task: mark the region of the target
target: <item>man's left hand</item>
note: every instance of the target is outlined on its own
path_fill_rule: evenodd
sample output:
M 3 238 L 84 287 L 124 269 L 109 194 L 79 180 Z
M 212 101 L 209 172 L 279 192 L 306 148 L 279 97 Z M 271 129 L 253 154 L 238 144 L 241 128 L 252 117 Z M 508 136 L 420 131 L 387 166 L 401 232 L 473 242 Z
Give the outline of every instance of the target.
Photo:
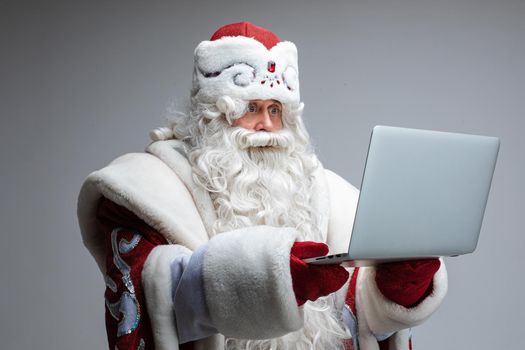
M 392 301 L 405 307 L 414 307 L 432 292 L 432 282 L 434 274 L 438 271 L 441 263 L 439 259 L 435 258 L 427 259 L 404 261 L 380 264 L 376 268 L 376 282 L 379 289 L 383 295 Z

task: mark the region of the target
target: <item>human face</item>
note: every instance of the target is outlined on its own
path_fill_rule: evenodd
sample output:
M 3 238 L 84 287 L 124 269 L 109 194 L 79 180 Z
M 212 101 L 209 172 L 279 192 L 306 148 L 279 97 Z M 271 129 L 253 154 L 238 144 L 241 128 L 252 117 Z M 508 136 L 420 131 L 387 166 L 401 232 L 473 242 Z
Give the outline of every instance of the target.
M 282 106 L 280 102 L 275 100 L 268 99 L 266 100 L 250 100 L 248 106 L 248 111 L 241 117 L 233 121 L 232 126 L 242 127 L 248 130 L 255 131 L 262 131 L 271 132 L 280 130 L 283 126 L 282 121 Z

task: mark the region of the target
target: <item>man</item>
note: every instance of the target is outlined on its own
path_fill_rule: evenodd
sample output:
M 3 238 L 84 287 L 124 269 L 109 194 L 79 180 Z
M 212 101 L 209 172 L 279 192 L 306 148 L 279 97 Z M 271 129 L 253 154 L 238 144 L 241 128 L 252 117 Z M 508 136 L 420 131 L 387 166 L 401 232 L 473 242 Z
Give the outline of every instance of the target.
M 158 128 L 151 133 L 153 141 L 144 153 L 126 154 L 88 177 L 79 196 L 79 220 L 85 244 L 95 258 L 106 279 L 106 324 L 110 349 L 407 349 L 411 346 L 409 328 L 426 320 L 439 305 L 447 290 L 446 270 L 442 262 L 436 259 L 387 264 L 376 267 L 345 269 L 337 265 L 309 266 L 300 259 L 346 249 L 358 195 L 355 188 L 337 175 L 324 169 L 313 153 L 301 117 L 303 105 L 300 101 L 296 47 L 293 43 L 281 40 L 271 32 L 249 23 L 236 23 L 219 28 L 209 41 L 203 41 L 196 47 L 191 106 L 188 115 L 177 115 L 169 128 Z

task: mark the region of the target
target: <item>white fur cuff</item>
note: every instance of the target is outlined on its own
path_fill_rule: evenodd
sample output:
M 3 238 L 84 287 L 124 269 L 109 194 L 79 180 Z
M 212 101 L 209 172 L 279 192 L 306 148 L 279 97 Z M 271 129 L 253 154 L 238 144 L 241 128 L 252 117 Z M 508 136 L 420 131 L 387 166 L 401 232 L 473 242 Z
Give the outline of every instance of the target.
M 441 259 L 441 266 L 434 276 L 433 281 L 433 292 L 416 306 L 411 308 L 406 308 L 398 304 L 387 299 L 379 290 L 375 281 L 375 268 L 360 268 L 357 286 L 357 298 L 356 303 L 358 310 L 358 316 L 364 316 L 369 329 L 376 335 L 389 333 L 412 327 L 422 323 L 438 308 L 445 296 L 448 288 L 446 267 Z
M 210 241 L 203 263 L 203 275 L 206 300 L 212 321 L 219 332 L 227 336 L 246 339 L 263 339 L 276 337 L 300 329 L 303 324 L 302 310 L 298 307 L 293 290 L 290 269 L 290 249 L 298 235 L 296 230 L 289 228 L 278 228 L 266 226 L 255 226 L 217 235 Z
M 154 335 L 155 345 L 155 349 L 178 349 L 178 338 L 176 332 L 176 327 L 173 307 L 172 290 L 171 263 L 182 255 L 192 254 L 190 250 L 180 245 L 161 245 L 154 248 L 150 253 L 147 258 L 142 271 L 142 279 L 148 312 L 151 320 L 152 331 Z

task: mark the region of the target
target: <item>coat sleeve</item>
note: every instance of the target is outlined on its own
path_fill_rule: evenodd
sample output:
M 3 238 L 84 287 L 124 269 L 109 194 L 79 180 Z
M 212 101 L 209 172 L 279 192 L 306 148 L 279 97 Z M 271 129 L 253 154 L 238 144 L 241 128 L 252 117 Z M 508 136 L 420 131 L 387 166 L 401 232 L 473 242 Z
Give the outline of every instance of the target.
M 180 246 L 172 245 L 157 246 L 150 254 L 146 262 L 142 273 L 149 311 L 157 317 L 161 314 L 165 322 L 158 322 L 160 333 L 167 333 L 172 310 L 175 311 L 176 336 L 179 343 L 197 340 L 215 333 L 219 333 L 229 337 L 248 339 L 263 339 L 276 337 L 300 329 L 303 323 L 302 309 L 298 307 L 293 290 L 290 269 L 290 250 L 297 236 L 297 231 L 289 228 L 278 228 L 266 226 L 256 226 L 223 233 L 216 236 L 193 252 L 184 252 Z M 168 342 L 176 341 L 170 339 L 162 348 L 168 348 Z
M 104 236 L 106 246 L 105 269 L 105 276 L 106 288 L 105 293 L 106 327 L 109 349 L 154 349 L 154 344 L 149 315 L 146 311 L 146 305 L 141 274 L 146 258 L 155 247 L 165 243 L 164 239 L 130 212 L 108 200 L 103 198 L 98 206 L 96 219 L 100 230 Z
M 106 291 L 113 304 L 124 295 L 129 297 L 126 305 L 137 305 L 128 314 L 135 317 L 138 327 L 126 329 L 124 333 L 114 330 L 122 322 L 121 311 L 116 303 L 110 316 L 108 326 L 108 337 L 112 346 L 138 346 L 147 333 L 148 344 L 153 340 L 156 349 L 170 349 L 219 333 L 232 337 L 250 339 L 273 338 L 301 328 L 303 323 L 302 309 L 298 307 L 293 291 L 289 265 L 291 248 L 298 234 L 294 229 L 258 226 L 222 233 L 193 251 L 181 245 L 169 244 L 153 229 L 126 209 L 103 198 L 98 213 L 98 219 L 103 227 L 101 231 L 107 233 L 109 242 L 106 271 L 115 280 L 123 280 L 122 284 L 116 292 Z M 131 289 L 127 288 L 129 280 L 132 284 Z M 128 247 L 125 254 L 123 246 Z
M 106 237 L 107 249 L 105 274 L 106 286 L 106 325 L 109 349 L 171 349 L 192 350 L 196 344 L 192 342 L 180 343 L 176 329 L 175 314 L 176 309 L 173 302 L 173 291 L 181 277 L 173 277 L 174 265 L 183 264 L 193 252 L 181 245 L 168 244 L 164 237 L 127 209 L 103 197 L 98 206 L 96 219 L 100 230 Z M 206 345 L 218 341 L 213 336 L 200 340 L 204 348 L 210 348 Z M 216 332 L 208 332 L 207 336 Z

